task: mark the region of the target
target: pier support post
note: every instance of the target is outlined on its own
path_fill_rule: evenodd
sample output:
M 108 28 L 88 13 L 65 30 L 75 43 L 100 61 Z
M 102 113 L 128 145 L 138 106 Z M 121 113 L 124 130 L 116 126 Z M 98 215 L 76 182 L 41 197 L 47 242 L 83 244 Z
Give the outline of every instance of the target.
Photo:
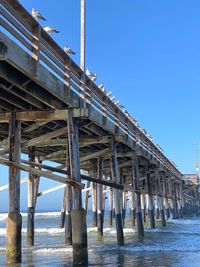
M 168 195 L 167 185 L 167 181 L 165 175 L 163 178 L 163 187 L 164 203 L 166 215 L 166 218 L 169 219 L 170 217 L 169 203 L 167 195 Z
M 140 237 L 144 236 L 144 229 L 142 217 L 141 202 L 140 184 L 139 173 L 139 168 L 138 157 L 136 156 L 134 157 L 133 155 L 132 160 L 132 169 L 133 179 L 135 187 L 136 193 L 136 216 L 137 222 L 138 236 Z
M 92 217 L 93 227 L 97 227 L 97 186 L 93 181 L 92 188 Z
M 113 224 L 113 190 L 114 189 L 110 188 L 109 193 L 109 226 L 112 226 Z
M 119 190 L 117 189 L 113 189 L 114 193 L 114 198 L 115 216 L 116 225 L 117 237 L 117 241 L 119 246 L 123 246 L 124 244 L 124 238 L 122 220 L 122 210 L 120 197 L 121 195 Z M 112 181 L 118 184 L 119 184 L 120 180 L 118 167 L 117 154 L 116 143 L 114 140 L 111 145 L 111 167 Z
M 88 207 L 88 202 L 89 194 L 89 190 L 87 190 L 85 194 L 84 208 L 87 213 Z M 90 186 L 90 181 L 87 181 L 87 186 L 85 187 L 89 188 Z
M 163 196 L 164 193 L 162 189 L 164 188 L 161 185 L 161 177 L 158 169 L 156 176 L 158 177 L 156 177 L 157 179 L 157 197 L 160 208 L 161 219 L 162 225 L 162 226 L 166 226 L 165 213 L 164 209 Z M 162 195 L 162 196 L 160 195 L 161 193 Z
M 21 238 L 22 218 L 20 212 L 20 170 L 16 169 L 11 165 L 9 168 L 9 211 L 7 221 L 7 241 L 6 256 L 6 260 L 7 264 L 15 264 L 21 262 Z M 18 121 L 16 121 L 16 113 L 12 111 L 11 118 L 9 124 L 9 160 L 15 162 L 20 163 L 21 149 L 21 123 Z
M 60 228 L 64 228 L 65 223 L 66 211 L 66 188 L 65 186 L 63 194 L 63 198 L 61 210 L 60 219 Z
M 143 218 L 144 223 L 146 223 L 146 199 L 144 191 L 141 195 L 141 206 L 142 210 Z
M 153 230 L 155 227 L 155 222 L 154 211 L 153 198 L 151 186 L 151 181 L 150 170 L 149 161 L 147 164 L 147 175 L 146 173 L 147 186 L 149 201 L 149 210 L 150 222 L 150 226 Z
M 72 245 L 72 224 L 71 219 L 72 203 L 72 189 L 70 185 L 66 185 L 66 206 L 65 223 L 65 245 Z
M 131 205 L 130 216 L 132 225 L 134 226 L 136 225 L 135 220 L 136 222 L 136 196 L 135 192 L 131 192 L 131 200 L 130 198 L 131 203 L 130 201 Z
M 103 186 L 102 184 L 98 184 L 98 202 L 97 200 L 98 206 L 98 220 L 97 230 L 100 235 L 103 236 L 103 211 L 103 196 L 104 198 L 103 190 Z M 98 157 L 97 162 L 98 175 L 97 175 L 99 180 L 102 180 L 103 176 L 103 159 Z
M 123 227 L 125 227 L 126 214 L 127 200 L 127 192 L 125 191 L 123 191 L 122 196 L 123 201 L 122 202 L 122 213 Z
M 34 184 L 35 176 L 31 173 L 29 173 L 28 186 L 28 205 L 27 224 L 27 245 L 32 246 L 34 245 L 34 215 L 35 211 L 34 204 L 34 188 L 35 188 Z M 35 162 L 35 148 L 33 147 L 29 147 L 28 149 L 29 157 L 29 161 L 34 162 Z M 33 167 L 34 169 L 34 166 L 30 166 Z
M 76 267 L 77 265 L 82 266 L 87 266 L 88 262 L 88 258 L 87 239 L 87 235 L 86 216 L 86 211 L 83 209 L 76 209 L 71 212 L 72 228 L 73 248 L 73 263 Z
M 83 266 L 88 264 L 87 234 L 86 211 L 82 207 L 82 193 L 80 188 L 72 187 L 73 207 L 73 211 L 71 212 L 72 230 L 72 234 L 73 256 L 73 264 Z M 78 124 L 77 119 L 72 117 L 72 114 L 69 110 L 68 117 L 68 141 L 69 163 L 69 167 L 71 179 L 81 183 L 80 170 L 80 157 L 79 153 L 78 130 Z

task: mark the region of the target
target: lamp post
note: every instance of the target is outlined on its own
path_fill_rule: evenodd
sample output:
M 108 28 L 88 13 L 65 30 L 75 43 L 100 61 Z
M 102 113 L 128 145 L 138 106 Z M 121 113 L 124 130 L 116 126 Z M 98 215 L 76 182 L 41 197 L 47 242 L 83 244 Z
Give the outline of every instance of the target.
M 80 24 L 81 22 L 80 33 L 80 67 L 85 73 L 85 36 L 86 20 L 86 0 L 80 0 L 81 2 L 81 20 Z

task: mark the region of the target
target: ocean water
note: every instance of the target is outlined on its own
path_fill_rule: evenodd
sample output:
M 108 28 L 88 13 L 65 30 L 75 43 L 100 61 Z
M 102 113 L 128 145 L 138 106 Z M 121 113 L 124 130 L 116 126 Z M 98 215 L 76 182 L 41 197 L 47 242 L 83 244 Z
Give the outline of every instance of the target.
M 176 220 L 168 220 L 167 227 L 162 227 L 157 221 L 157 228 L 153 230 L 147 225 L 145 229 L 145 237 L 141 240 L 138 239 L 136 230 L 130 224 L 128 216 L 126 220 L 126 228 L 124 229 L 125 239 L 125 247 L 118 247 L 116 241 L 116 232 L 114 227 L 110 229 L 107 222 L 108 214 L 105 212 L 104 237 L 99 237 L 94 227 L 91 227 L 91 213 L 89 213 L 87 218 L 88 232 L 89 266 L 128 266 L 141 267 L 145 266 L 150 267 L 200 267 L 200 218 L 195 217 Z M 23 219 L 23 253 L 22 264 L 17 266 L 29 266 L 33 267 L 40 266 L 73 266 L 72 257 L 72 248 L 64 246 L 64 230 L 59 228 L 60 212 L 42 212 L 35 215 L 35 246 L 32 248 L 26 246 L 26 213 L 22 213 Z M 6 220 L 7 214 L 0 214 L 0 266 L 5 266 Z

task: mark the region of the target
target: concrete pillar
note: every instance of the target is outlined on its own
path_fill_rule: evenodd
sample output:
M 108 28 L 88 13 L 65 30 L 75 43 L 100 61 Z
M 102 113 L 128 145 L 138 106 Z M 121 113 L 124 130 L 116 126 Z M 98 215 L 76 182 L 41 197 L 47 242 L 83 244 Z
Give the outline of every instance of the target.
M 87 239 L 87 235 L 86 216 L 86 211 L 83 209 L 77 209 L 79 210 L 74 210 L 71 212 L 72 228 L 73 249 L 73 265 L 75 266 L 79 265 L 80 266 L 87 266 L 88 262 L 88 258 Z
M 20 170 L 16 169 L 11 165 L 9 168 L 9 211 L 7 221 L 7 241 L 6 256 L 6 260 L 7 264 L 13 265 L 21 262 L 21 238 L 22 218 L 20 212 Z M 16 112 L 11 112 L 11 118 L 9 122 L 9 160 L 20 164 L 21 150 L 21 123 L 18 121 L 16 121 Z

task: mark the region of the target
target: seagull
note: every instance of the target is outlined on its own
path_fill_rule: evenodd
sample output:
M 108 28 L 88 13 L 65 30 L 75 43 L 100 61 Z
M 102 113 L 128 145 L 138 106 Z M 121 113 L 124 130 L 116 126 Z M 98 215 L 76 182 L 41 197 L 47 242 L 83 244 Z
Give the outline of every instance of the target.
M 38 21 L 40 19 L 46 21 L 46 18 L 43 16 L 42 16 L 40 12 L 39 12 L 34 8 L 32 8 L 32 16 Z
M 96 81 L 97 76 L 96 75 L 96 74 L 92 72 L 87 69 L 86 71 L 86 75 L 91 78 L 92 81 Z
M 113 96 L 109 99 L 112 101 L 116 100 L 115 99 L 115 96 Z
M 117 106 L 121 109 L 124 109 L 125 107 L 124 106 L 120 104 L 120 105 Z
M 109 97 L 112 93 L 112 91 L 109 92 L 105 95 Z
M 99 89 L 103 92 L 105 92 L 105 90 L 104 83 L 100 83 L 102 84 L 98 85 Z
M 51 35 L 53 33 L 59 33 L 59 31 L 52 27 L 48 26 L 47 26 L 43 28 L 45 31 Z
M 71 48 L 66 45 L 64 47 L 64 51 L 68 54 L 76 55 L 75 54 L 77 53 L 75 52 L 71 49 Z
M 114 105 L 119 106 L 120 102 L 119 100 L 114 103 L 116 104 Z

